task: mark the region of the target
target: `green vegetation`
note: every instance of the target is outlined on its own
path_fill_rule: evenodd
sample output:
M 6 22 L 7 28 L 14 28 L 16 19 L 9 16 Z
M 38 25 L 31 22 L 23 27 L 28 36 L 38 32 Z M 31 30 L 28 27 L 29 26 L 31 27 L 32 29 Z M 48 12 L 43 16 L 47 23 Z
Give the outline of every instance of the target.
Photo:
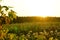
M 58 22 L 47 22 L 41 23 L 43 22 L 36 22 L 38 23 L 34 22 L 36 23 L 21 23 L 17 24 L 19 23 L 7 25 L 5 24 L 4 23 L 3 28 L 4 29 L 0 30 L 1 37 L 0 38 L 0 40 L 4 39 L 2 40 L 51 40 L 55 39 L 56 40 L 60 40 L 60 24 L 59 26 L 60 23 Z
M 6 6 L 4 6 L 0 5 L 0 15 L 1 13 L 0 20 L 0 40 L 60 40 L 60 18 L 58 17 L 59 18 L 53 17 L 49 18 L 51 17 L 44 18 L 46 19 L 39 17 L 18 17 L 16 16 L 16 12 L 11 9 L 8 13 L 8 16 L 5 15 L 7 14 L 3 12 L 5 11 L 1 10 L 3 9 L 7 12 L 8 11 L 10 7 Z M 13 24 L 14 22 L 16 24 Z M 12 24 L 10 24 L 11 22 Z M 0 0 L 1 1 L 3 0 Z

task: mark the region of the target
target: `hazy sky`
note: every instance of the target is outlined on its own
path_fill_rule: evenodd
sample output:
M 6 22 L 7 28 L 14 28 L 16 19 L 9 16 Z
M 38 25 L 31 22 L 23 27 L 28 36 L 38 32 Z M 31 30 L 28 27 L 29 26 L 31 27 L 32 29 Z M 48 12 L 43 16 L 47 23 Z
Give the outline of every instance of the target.
M 3 0 L 0 4 L 14 7 L 14 8 L 12 9 L 16 11 L 18 16 L 60 16 L 60 0 Z

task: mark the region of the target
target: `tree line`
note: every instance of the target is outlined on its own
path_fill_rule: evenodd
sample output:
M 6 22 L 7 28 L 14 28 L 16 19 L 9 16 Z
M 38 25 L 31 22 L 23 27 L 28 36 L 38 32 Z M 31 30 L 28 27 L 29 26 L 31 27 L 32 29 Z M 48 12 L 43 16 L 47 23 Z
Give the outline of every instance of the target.
M 17 19 L 15 19 L 14 18 L 13 23 L 19 23 L 30 22 L 60 22 L 60 17 L 48 17 L 44 18 L 40 17 L 17 17 Z

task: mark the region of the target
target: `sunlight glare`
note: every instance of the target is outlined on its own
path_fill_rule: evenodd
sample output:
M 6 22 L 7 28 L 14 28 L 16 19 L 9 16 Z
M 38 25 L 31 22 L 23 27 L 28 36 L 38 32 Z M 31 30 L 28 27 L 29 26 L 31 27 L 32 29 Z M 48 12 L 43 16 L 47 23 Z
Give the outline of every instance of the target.
M 16 0 L 18 1 L 14 0 L 4 0 L 0 3 L 3 5 L 11 6 L 14 7 L 13 10 L 16 11 L 18 16 L 43 16 L 41 17 L 50 16 L 58 16 L 56 17 L 60 16 L 59 13 L 60 15 L 60 0 Z

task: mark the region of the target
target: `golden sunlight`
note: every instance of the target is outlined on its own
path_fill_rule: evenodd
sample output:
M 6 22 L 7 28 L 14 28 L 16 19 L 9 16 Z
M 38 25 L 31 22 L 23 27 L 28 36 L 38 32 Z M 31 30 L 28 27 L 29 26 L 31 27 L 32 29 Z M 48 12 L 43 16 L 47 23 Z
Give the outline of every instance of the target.
M 18 16 L 40 16 L 44 17 L 49 16 L 56 16 L 56 17 L 60 16 L 60 0 L 56 1 L 58 0 L 16 0 L 18 1 L 14 0 L 5 0 L 0 3 L 3 5 L 5 5 L 14 7 L 13 10 L 16 11 Z

